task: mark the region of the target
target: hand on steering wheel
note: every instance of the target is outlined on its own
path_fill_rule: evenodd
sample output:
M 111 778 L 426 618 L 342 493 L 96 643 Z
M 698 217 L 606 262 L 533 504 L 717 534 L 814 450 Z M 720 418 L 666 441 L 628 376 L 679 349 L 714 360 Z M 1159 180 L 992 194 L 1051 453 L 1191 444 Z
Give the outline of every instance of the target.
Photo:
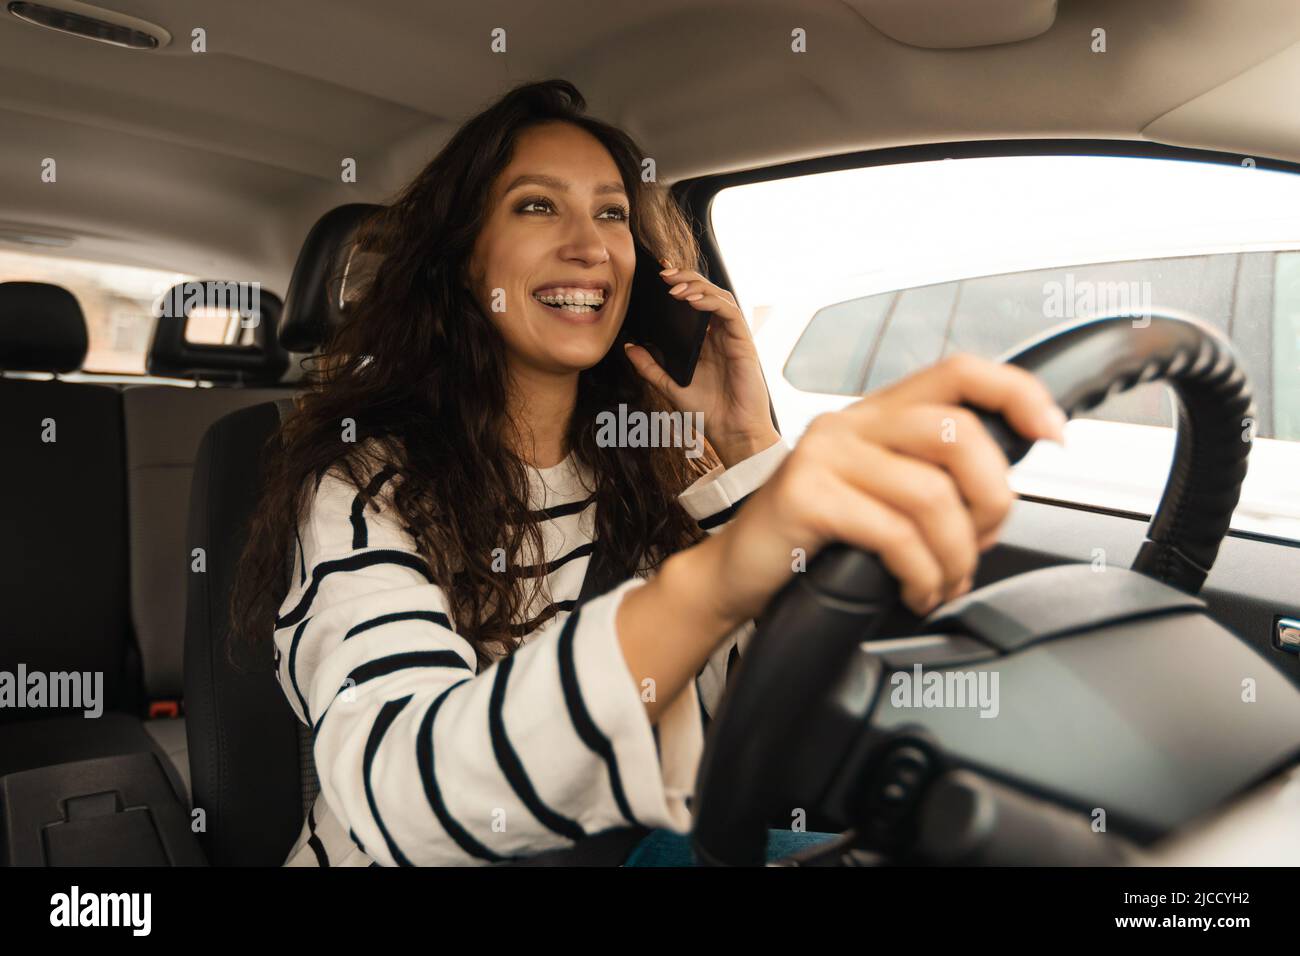
M 1061 440 L 1065 416 L 1041 381 L 1022 369 L 960 354 L 879 391 L 842 410 L 816 417 L 781 467 L 750 500 L 719 538 L 722 576 L 715 590 L 727 604 L 726 614 L 737 621 L 754 617 L 792 574 L 793 557 L 801 553 L 809 561 L 828 541 L 837 540 L 875 553 L 900 584 L 903 600 L 920 615 L 970 589 L 979 553 L 992 545 L 1015 497 L 1007 485 L 1008 459 L 966 403 L 1000 414 L 1026 439 Z

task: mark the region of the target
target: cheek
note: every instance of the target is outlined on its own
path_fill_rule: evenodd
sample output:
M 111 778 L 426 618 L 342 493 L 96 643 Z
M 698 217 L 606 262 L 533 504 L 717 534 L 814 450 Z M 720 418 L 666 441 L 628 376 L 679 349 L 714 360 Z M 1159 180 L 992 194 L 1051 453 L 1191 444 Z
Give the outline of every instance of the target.
M 507 297 L 505 301 L 507 310 L 503 312 L 493 312 L 489 310 L 486 314 L 501 336 L 508 350 L 518 356 L 534 359 L 543 359 L 547 356 L 566 353 L 572 346 L 571 337 L 565 336 L 562 328 L 558 328 L 526 301 L 518 303 Z
M 472 288 L 482 310 L 496 323 L 500 323 L 504 316 L 518 309 L 514 297 L 523 294 L 516 288 L 522 283 L 523 267 L 519 259 L 519 249 L 499 236 L 486 240 L 482 236 L 474 254 L 475 278 Z M 493 306 L 498 310 L 505 308 L 506 312 L 494 311 Z

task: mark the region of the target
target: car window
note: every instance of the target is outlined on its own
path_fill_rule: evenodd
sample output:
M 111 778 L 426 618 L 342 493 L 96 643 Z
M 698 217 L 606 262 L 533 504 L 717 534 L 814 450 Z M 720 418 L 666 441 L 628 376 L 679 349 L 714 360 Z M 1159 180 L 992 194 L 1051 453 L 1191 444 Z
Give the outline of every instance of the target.
M 1257 411 L 1250 472 L 1234 528 L 1300 540 L 1300 485 L 1291 479 L 1300 469 L 1300 176 L 1256 167 L 1160 158 L 1044 155 L 952 159 L 866 167 L 729 187 L 715 197 L 710 213 L 714 232 L 735 292 L 753 327 L 783 432 L 796 438 L 810 419 L 960 351 L 994 357 L 1056 325 L 1100 315 L 1177 309 L 1215 326 L 1230 338 L 1254 385 Z M 1145 385 L 1108 401 L 1068 425 L 1066 450 L 1040 445 L 1015 470 L 1012 483 L 1021 493 L 1150 514 L 1161 490 L 1173 448 L 1173 405 L 1163 385 Z
M 145 374 L 145 361 L 155 322 L 153 309 L 156 299 L 177 283 L 193 280 L 194 276 L 166 270 L 108 264 L 59 256 L 4 250 L 0 252 L 0 281 L 31 281 L 51 283 L 66 288 L 77 298 L 86 321 L 89 345 L 83 368 L 86 372 L 138 375 Z
M 1300 251 L 1277 255 L 1273 272 L 1273 288 L 1271 394 L 1275 404 L 1274 436 L 1300 442 Z
M 1257 437 L 1300 440 L 1300 394 L 1293 394 L 1293 379 L 1278 372 L 1298 367 L 1290 352 L 1296 335 L 1286 327 L 1296 311 L 1294 271 L 1300 252 L 1226 254 L 1097 264 L 984 277 L 869 296 L 819 309 L 795 345 L 784 369 L 784 378 L 798 389 L 855 396 L 891 383 L 958 351 L 994 358 L 1049 327 L 1067 320 L 1120 312 L 1148 313 L 1155 308 L 1172 308 L 1201 318 L 1230 337 L 1256 388 Z M 1160 386 L 1149 386 L 1111 400 L 1102 413 L 1086 413 L 1086 417 L 1155 425 L 1173 424 Z M 847 349 L 841 339 L 861 334 L 861 341 Z M 1285 395 L 1280 410 L 1272 398 L 1279 388 Z M 1164 290 L 1158 303 L 1151 300 L 1151 288 Z

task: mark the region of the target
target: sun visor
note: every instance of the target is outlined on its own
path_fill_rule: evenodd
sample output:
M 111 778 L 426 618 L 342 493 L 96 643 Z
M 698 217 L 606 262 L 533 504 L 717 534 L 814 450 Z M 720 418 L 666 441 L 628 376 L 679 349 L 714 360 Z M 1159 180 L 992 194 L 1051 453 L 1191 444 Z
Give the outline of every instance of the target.
M 901 43 L 925 49 L 951 49 L 990 46 L 1026 40 L 1044 34 L 1056 20 L 1057 0 L 844 0 L 878 31 Z

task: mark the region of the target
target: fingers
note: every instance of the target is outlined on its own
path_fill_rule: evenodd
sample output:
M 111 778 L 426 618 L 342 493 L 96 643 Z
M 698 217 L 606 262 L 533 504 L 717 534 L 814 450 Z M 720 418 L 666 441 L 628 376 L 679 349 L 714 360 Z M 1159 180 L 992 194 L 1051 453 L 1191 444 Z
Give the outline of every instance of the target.
M 712 311 L 716 312 L 728 308 L 736 308 L 732 302 L 713 292 L 689 291 L 695 286 L 691 284 L 687 289 L 675 296 L 701 311 Z
M 918 529 L 925 544 L 942 571 L 942 583 L 933 593 L 927 592 L 932 603 L 949 600 L 970 586 L 978 560 L 975 525 L 953 478 L 941 468 L 861 440 L 850 440 L 848 452 L 839 460 L 849 465 L 847 479 L 906 518 Z
M 720 301 L 737 307 L 737 303 L 732 293 L 712 283 L 697 272 L 690 270 L 673 270 L 667 274 L 659 273 L 669 289 L 670 294 L 685 300 L 692 300 L 701 294 L 711 294 Z
M 724 322 L 728 331 L 748 337 L 749 333 L 748 327 L 733 295 L 705 279 L 696 272 L 688 270 L 675 270 L 673 275 L 661 276 L 669 287 L 669 294 L 682 301 L 686 302 L 699 311 L 712 312 Z
M 677 385 L 666 372 L 654 359 L 650 352 L 642 346 L 628 343 L 624 347 L 625 353 L 638 374 L 652 386 L 667 396 L 671 397 L 677 389 Z
M 961 353 L 874 394 L 871 401 L 892 405 L 923 404 L 959 405 L 967 403 L 1001 414 L 1016 431 L 1030 439 L 1062 440 L 1065 417 L 1042 381 L 1024 369 Z
M 877 554 L 887 570 L 899 583 L 901 598 L 918 617 L 926 614 L 936 603 L 934 596 L 941 591 L 944 577 L 943 569 L 913 522 L 881 501 L 863 495 L 860 490 L 836 476 L 828 475 L 818 485 L 816 498 L 811 500 L 808 506 L 823 527 L 818 528 L 827 536 Z
M 999 539 L 1000 527 L 994 529 L 979 536 L 977 540 L 977 549 L 981 554 L 991 548 Z
M 1015 430 L 1030 438 L 1060 439 L 1064 418 L 1042 382 L 1023 370 L 963 356 L 917 374 L 839 412 L 824 414 L 811 422 L 793 451 L 736 526 L 747 547 L 736 546 L 737 563 L 751 562 L 736 585 L 762 591 L 768 582 L 754 556 L 764 550 L 752 546 L 746 534 L 758 541 L 771 538 L 796 547 L 818 548 L 835 539 L 877 554 L 885 568 L 899 581 L 901 599 L 917 614 L 928 614 L 939 602 L 950 600 L 971 588 L 980 551 L 992 546 L 1015 500 L 1007 482 L 1009 466 L 1005 455 L 967 404 L 1001 414 Z
M 973 412 L 960 406 L 918 405 L 907 408 L 878 413 L 864 430 L 869 433 L 870 439 L 892 450 L 945 469 L 951 476 L 969 511 L 980 551 L 990 546 L 1010 511 L 1016 497 L 1007 484 L 1008 463 L 1004 454 Z

